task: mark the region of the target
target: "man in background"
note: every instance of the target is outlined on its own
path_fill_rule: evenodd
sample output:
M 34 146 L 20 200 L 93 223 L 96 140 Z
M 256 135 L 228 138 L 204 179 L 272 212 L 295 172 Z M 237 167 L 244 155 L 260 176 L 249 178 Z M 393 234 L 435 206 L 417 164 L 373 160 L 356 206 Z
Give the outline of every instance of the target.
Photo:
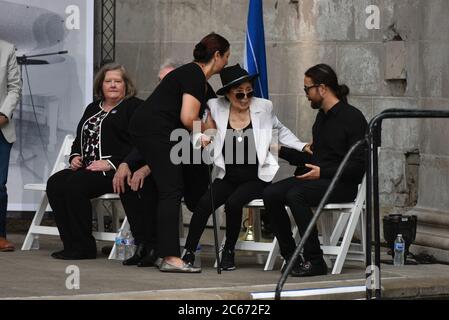
M 14 110 L 18 104 L 21 93 L 21 86 L 20 71 L 17 62 L 14 45 L 0 39 L 0 252 L 10 251 L 14 251 L 14 245 L 6 239 L 6 219 L 8 198 L 6 185 L 7 181 L 10 153 L 12 145 L 16 138 L 14 123 L 12 118 Z

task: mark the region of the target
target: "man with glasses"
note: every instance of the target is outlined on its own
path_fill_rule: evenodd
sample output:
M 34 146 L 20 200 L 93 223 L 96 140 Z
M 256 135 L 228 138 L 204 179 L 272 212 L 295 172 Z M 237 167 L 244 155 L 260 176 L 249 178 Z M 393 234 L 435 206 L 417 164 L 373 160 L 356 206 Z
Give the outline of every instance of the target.
M 313 127 L 313 141 L 311 148 L 313 154 L 303 153 L 282 146 L 279 153 L 280 157 L 286 159 L 290 164 L 299 166 L 295 172 L 295 176 L 273 184 L 265 189 L 263 196 L 265 208 L 272 224 L 273 231 L 279 242 L 282 256 L 288 261 L 297 247 L 292 235 L 290 221 L 284 205 L 289 206 L 301 236 L 303 236 L 313 216 L 311 208 L 318 205 L 325 193 L 341 162 L 351 147 L 359 140 L 364 138 L 367 123 L 362 113 L 354 107 L 348 104 L 347 99 L 349 88 L 345 85 L 339 85 L 337 76 L 331 67 L 322 63 L 311 68 L 305 73 L 304 84 L 304 90 L 312 108 L 319 110 Z M 356 154 L 352 156 L 337 186 L 330 197 L 329 202 L 335 203 L 352 202 L 356 196 L 359 184 L 363 178 L 365 165 L 363 149 L 359 149 Z M 316 226 L 304 246 L 303 258 L 298 258 L 291 273 L 292 276 L 311 276 L 327 274 L 327 268 L 320 245 Z

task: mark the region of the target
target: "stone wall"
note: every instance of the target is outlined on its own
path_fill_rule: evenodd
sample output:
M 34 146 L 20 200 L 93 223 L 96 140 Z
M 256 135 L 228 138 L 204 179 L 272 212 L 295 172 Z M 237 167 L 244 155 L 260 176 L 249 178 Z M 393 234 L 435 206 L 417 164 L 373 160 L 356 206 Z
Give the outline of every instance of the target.
M 310 66 L 323 62 L 335 67 L 342 83 L 346 83 L 351 89 L 350 103 L 360 108 L 368 119 L 388 108 L 449 108 L 449 0 L 264 0 L 264 15 L 270 97 L 273 101 L 279 118 L 304 141 L 311 140 L 310 132 L 316 113 L 312 111 L 302 89 L 304 72 Z M 214 30 L 230 40 L 232 48 L 230 64 L 242 62 L 248 0 L 117 0 L 117 60 L 127 66 L 137 83 L 142 98 L 146 98 L 157 84 L 157 72 L 161 63 L 168 57 L 190 62 L 194 45 L 206 34 Z M 449 249 L 449 239 L 445 236 L 449 228 L 449 145 L 446 141 L 449 134 L 447 120 L 386 120 L 383 127 L 383 143 L 380 158 L 380 179 L 381 201 L 384 212 L 404 212 L 416 205 L 419 220 L 425 223 L 420 227 L 417 242 L 427 246 L 438 244 L 443 249 Z M 402 79 L 390 79 L 392 65 L 388 63 L 392 53 L 388 49 L 392 39 L 403 39 L 404 53 L 396 53 L 404 62 Z M 368 30 L 365 25 L 368 14 L 364 11 L 369 4 L 380 7 L 380 30 Z M 277 179 L 288 176 L 293 169 L 284 164 Z M 216 76 L 211 82 L 216 90 L 221 86 Z

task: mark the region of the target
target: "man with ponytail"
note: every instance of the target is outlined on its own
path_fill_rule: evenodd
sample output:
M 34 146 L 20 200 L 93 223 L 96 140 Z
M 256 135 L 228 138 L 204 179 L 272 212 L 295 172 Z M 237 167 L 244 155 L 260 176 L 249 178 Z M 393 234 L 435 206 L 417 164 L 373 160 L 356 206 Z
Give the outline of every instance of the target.
M 289 205 L 301 236 L 304 234 L 313 216 L 312 208 L 318 205 L 325 193 L 341 162 L 349 150 L 356 142 L 364 137 L 367 126 L 366 119 L 358 109 L 348 104 L 349 88 L 345 85 L 340 85 L 336 74 L 332 68 L 325 64 L 319 64 L 306 71 L 304 79 L 304 90 L 312 108 L 319 111 L 312 129 L 313 137 L 313 142 L 310 147 L 313 154 L 304 153 L 285 147 L 280 148 L 279 156 L 287 160 L 290 164 L 298 166 L 294 176 L 271 185 L 265 189 L 263 197 L 266 210 L 272 224 L 273 231 L 279 242 L 282 255 L 286 260 L 290 259 L 296 247 L 291 231 L 291 227 L 285 205 Z M 329 202 L 334 203 L 352 202 L 355 198 L 358 190 L 358 185 L 363 178 L 365 165 L 363 149 L 352 156 L 337 186 L 330 197 Z M 303 259 L 298 259 L 291 273 L 292 276 L 308 276 L 323 275 L 327 273 L 327 268 L 320 245 L 316 226 L 304 246 Z

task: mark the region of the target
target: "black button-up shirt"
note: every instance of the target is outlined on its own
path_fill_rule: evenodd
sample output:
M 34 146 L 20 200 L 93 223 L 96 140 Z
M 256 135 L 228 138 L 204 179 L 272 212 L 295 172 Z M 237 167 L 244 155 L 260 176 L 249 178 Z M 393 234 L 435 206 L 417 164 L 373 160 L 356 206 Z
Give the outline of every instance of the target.
M 304 153 L 300 153 L 293 149 L 282 147 L 279 156 L 285 159 L 294 165 L 302 165 L 306 162 L 320 167 L 320 178 L 325 179 L 332 179 L 336 172 L 341 162 L 351 147 L 358 141 L 364 138 L 367 127 L 367 121 L 361 112 L 356 108 L 350 105 L 340 101 L 325 114 L 321 109 L 318 113 L 312 130 L 313 134 L 313 142 L 312 147 L 313 155 L 311 156 Z M 363 177 L 365 169 L 365 160 L 363 147 L 358 149 L 350 159 L 348 164 L 342 175 L 341 180 L 345 182 L 359 183 Z

